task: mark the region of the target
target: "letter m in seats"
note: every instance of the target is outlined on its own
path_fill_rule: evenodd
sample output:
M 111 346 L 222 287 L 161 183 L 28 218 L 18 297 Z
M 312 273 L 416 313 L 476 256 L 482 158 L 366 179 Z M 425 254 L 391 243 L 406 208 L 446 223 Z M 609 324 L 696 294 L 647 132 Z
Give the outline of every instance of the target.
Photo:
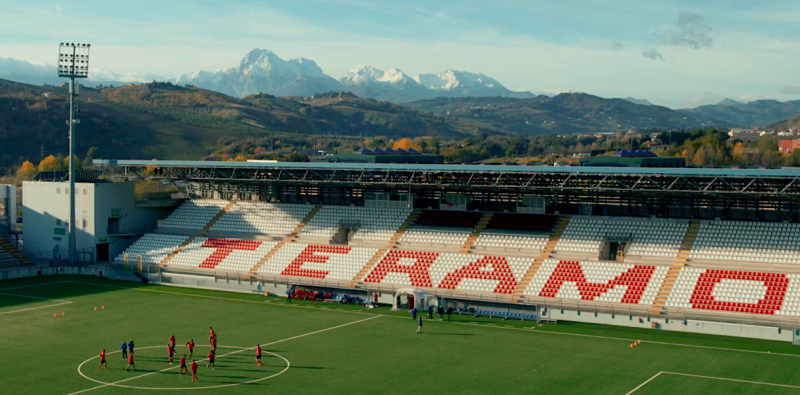
M 199 265 L 200 268 L 214 268 L 218 265 L 235 250 L 254 251 L 261 245 L 261 241 L 227 239 L 209 238 L 200 246 L 206 248 L 213 248 L 216 250 Z
M 577 289 L 581 300 L 593 300 L 604 295 L 609 291 L 618 286 L 626 286 L 626 289 L 620 300 L 614 300 L 614 302 L 637 304 L 640 300 L 645 289 L 649 283 L 655 268 L 654 266 L 647 266 L 637 265 L 621 273 L 609 281 L 602 283 L 587 282 L 585 270 L 578 261 L 560 261 L 550 276 L 538 296 L 555 298 L 565 283 L 573 283 Z

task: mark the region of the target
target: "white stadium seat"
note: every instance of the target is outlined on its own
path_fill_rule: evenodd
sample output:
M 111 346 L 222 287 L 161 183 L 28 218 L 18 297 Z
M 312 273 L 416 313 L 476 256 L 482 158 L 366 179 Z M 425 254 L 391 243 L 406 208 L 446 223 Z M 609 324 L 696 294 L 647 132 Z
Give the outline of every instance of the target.
M 186 240 L 189 236 L 181 235 L 175 235 L 152 233 L 147 233 L 140 238 L 119 255 L 115 260 L 122 262 L 126 253 L 130 262 L 136 262 L 136 256 L 141 254 L 143 263 L 159 264 Z

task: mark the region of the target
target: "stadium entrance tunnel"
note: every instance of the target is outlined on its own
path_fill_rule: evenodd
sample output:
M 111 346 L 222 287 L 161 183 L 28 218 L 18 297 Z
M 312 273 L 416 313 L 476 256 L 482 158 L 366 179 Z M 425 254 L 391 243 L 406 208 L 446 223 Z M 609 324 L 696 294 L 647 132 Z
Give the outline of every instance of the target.
M 411 288 L 402 288 L 394 291 L 392 310 L 407 309 L 412 309 L 416 307 L 419 311 L 426 309 L 428 305 L 438 306 L 439 302 L 438 298 L 434 295 L 430 294 L 426 292 Z
M 79 374 L 84 378 L 97 384 L 98 387 L 115 387 L 142 390 L 163 391 L 214 389 L 244 385 L 253 385 L 277 377 L 289 370 L 291 364 L 288 359 L 276 353 L 262 350 L 262 366 L 255 369 L 254 348 L 217 345 L 216 369 L 206 368 L 206 355 L 210 346 L 197 344 L 194 357 L 199 366 L 198 371 L 201 382 L 192 382 L 187 377 L 179 375 L 179 358 L 186 353 L 178 349 L 172 365 L 167 362 L 166 345 L 139 347 L 135 348 L 135 360 L 137 371 L 125 371 L 128 362 L 120 357 L 121 350 L 106 352 L 109 369 L 96 369 L 96 365 L 99 361 L 99 356 L 95 356 L 84 361 L 77 368 Z M 187 357 L 187 365 L 191 365 L 191 360 Z

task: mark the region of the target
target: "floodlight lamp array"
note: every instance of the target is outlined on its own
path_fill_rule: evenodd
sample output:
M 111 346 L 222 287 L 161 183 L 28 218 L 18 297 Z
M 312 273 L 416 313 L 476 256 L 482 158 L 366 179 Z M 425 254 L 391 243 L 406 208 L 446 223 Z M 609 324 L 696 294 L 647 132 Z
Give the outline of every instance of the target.
M 59 47 L 58 68 L 58 73 L 59 77 L 76 78 L 87 78 L 89 71 L 89 56 L 90 44 L 66 43 L 61 43 Z

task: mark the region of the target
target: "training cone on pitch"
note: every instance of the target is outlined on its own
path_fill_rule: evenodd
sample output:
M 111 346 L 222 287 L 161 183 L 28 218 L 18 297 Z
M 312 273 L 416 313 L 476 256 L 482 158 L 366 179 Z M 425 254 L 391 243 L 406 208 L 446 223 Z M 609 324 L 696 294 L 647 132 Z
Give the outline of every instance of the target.
M 57 317 L 57 315 L 55 312 L 53 316 L 56 317 Z
M 94 311 L 98 310 L 97 309 L 96 305 L 94 308 Z
M 101 310 L 104 310 L 104 306 L 105 305 L 101 306 Z
M 65 314 L 66 313 L 62 312 L 61 315 L 64 316 Z

